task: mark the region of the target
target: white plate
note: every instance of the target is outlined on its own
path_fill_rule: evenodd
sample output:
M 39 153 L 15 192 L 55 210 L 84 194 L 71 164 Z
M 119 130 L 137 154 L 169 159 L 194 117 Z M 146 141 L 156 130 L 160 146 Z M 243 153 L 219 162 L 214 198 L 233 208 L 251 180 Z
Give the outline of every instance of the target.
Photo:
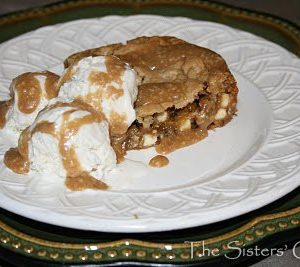
M 42 28 L 10 40 L 0 45 L 0 98 L 7 98 L 10 79 L 25 71 L 52 69 L 58 65 L 62 68 L 62 60 L 74 52 L 111 43 L 121 42 L 143 35 L 167 35 L 176 36 L 192 43 L 210 48 L 223 56 L 237 79 L 240 90 L 237 116 L 225 127 L 211 132 L 208 138 L 197 144 L 177 151 L 169 155 L 170 163 L 168 167 L 159 169 L 151 169 L 145 176 L 133 177 L 127 189 L 111 191 L 88 191 L 71 193 L 62 188 L 53 190 L 48 186 L 36 186 L 37 177 L 18 176 L 6 169 L 2 162 L 3 154 L 9 145 L 9 141 L 2 138 L 1 143 L 0 201 L 1 207 L 21 215 L 40 221 L 57 225 L 81 229 L 117 232 L 144 232 L 170 230 L 203 225 L 230 218 L 258 208 L 279 198 L 297 187 L 300 183 L 300 132 L 300 59 L 279 46 L 254 35 L 214 23 L 192 20 L 184 18 L 168 18 L 156 16 L 132 16 L 128 17 L 111 16 L 98 19 L 80 20 Z M 129 158 L 147 162 L 155 154 L 152 148 L 142 151 L 129 153 Z M 35 186 L 36 194 L 30 190 Z

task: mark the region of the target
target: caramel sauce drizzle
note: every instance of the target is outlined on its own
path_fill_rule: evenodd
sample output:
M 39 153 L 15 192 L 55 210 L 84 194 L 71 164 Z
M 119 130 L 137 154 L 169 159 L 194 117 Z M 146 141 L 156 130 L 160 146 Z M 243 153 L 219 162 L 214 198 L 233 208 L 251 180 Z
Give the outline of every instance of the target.
M 105 98 L 106 97 L 107 98 L 112 98 L 117 99 L 123 96 L 124 95 L 124 91 L 121 89 L 116 88 L 113 86 L 108 86 L 106 90 Z
M 29 153 L 29 149 L 28 142 L 31 137 L 31 132 L 30 127 L 27 127 L 22 133 L 19 139 L 18 144 L 18 150 L 21 156 L 28 161 L 29 161 L 28 155 Z
M 162 155 L 158 155 L 154 157 L 149 161 L 149 164 L 151 167 L 160 168 L 168 165 L 169 163 L 169 159 L 166 157 Z
M 80 191 L 86 189 L 94 189 L 103 190 L 108 189 L 108 188 L 107 184 L 96 179 L 87 172 L 85 171 L 83 171 L 83 172 L 78 175 L 80 176 L 74 177 L 67 176 L 65 183 L 66 187 L 73 191 Z
M 105 61 L 107 72 L 93 71 L 89 74 L 88 80 L 91 85 L 99 86 L 100 90 L 76 97 L 74 101 L 83 102 L 87 104 L 94 109 L 99 113 L 102 113 L 102 103 L 104 99 L 110 98 L 117 99 L 125 94 L 123 89 L 119 89 L 109 84 L 114 82 L 118 84 L 122 88 L 122 76 L 124 72 L 125 68 L 125 64 L 116 57 L 114 56 L 106 56 Z M 127 125 L 125 128 L 127 117 L 125 116 L 117 116 L 116 113 L 107 118 L 110 122 L 111 128 L 110 130 L 112 135 L 124 134 L 127 129 Z M 71 64 L 57 84 L 59 89 L 65 82 L 69 81 L 72 77 L 78 70 L 76 67 L 76 62 L 72 66 Z
M 89 81 L 91 85 L 95 85 L 102 89 L 106 87 L 104 91 L 102 90 L 98 90 L 94 93 L 90 93 L 85 96 L 79 98 L 85 101 L 90 104 L 97 110 L 102 113 L 101 103 L 104 98 L 112 98 L 116 99 L 124 95 L 123 89 L 118 89 L 111 85 L 105 86 L 113 82 L 117 82 L 121 88 L 122 86 L 122 78 L 125 68 L 125 64 L 116 57 L 114 56 L 106 56 L 105 63 L 107 72 L 102 72 L 92 71 L 89 76 Z M 114 111 L 108 119 L 109 120 L 111 128 L 110 130 L 112 135 L 117 135 L 124 134 L 127 130 L 127 126 L 126 122 L 127 118 L 126 115 L 120 115 Z
M 119 114 L 113 111 L 110 117 L 110 120 L 114 122 L 110 125 L 110 129 L 111 133 L 115 134 L 116 135 L 121 135 L 122 133 L 126 133 L 126 132 L 128 128 L 127 123 L 126 125 L 126 121 L 127 117 L 126 114 L 122 115 Z
M 102 113 L 102 107 L 100 103 L 102 102 L 103 97 L 103 93 L 101 90 L 97 90 L 99 91 L 91 92 L 87 93 L 86 95 L 82 95 L 75 98 L 75 100 L 80 102 L 85 103 L 89 105 L 96 111 L 100 113 Z
M 21 75 L 14 79 L 13 89 L 18 97 L 18 102 L 17 104 L 19 109 L 22 113 L 29 114 L 35 111 L 40 101 L 42 96 L 42 92 L 39 80 L 35 76 L 42 75 L 40 76 L 45 76 L 45 87 L 46 95 L 47 99 L 51 99 L 56 97 L 58 93 L 57 83 L 59 76 L 51 72 L 47 71 L 43 72 L 31 72 L 25 73 Z M 13 104 L 15 99 L 13 96 L 10 100 L 4 101 L 0 101 L 0 129 L 4 128 L 6 123 L 6 115 L 9 109 Z
M 82 190 L 87 188 L 98 189 L 107 189 L 108 187 L 106 184 L 98 180 L 93 177 L 87 172 L 83 170 L 78 159 L 74 146 L 69 146 L 68 142 L 73 136 L 77 134 L 79 130 L 83 125 L 90 124 L 96 122 L 98 123 L 102 121 L 102 119 L 92 114 L 86 115 L 86 116 L 69 121 L 68 120 L 70 116 L 75 110 L 64 112 L 63 117 L 63 123 L 59 133 L 59 150 L 62 157 L 63 165 L 67 173 L 66 181 L 65 183 L 68 188 L 72 190 Z
M 7 151 L 4 156 L 4 164 L 14 172 L 20 174 L 24 174 L 29 172 L 30 168 L 30 163 L 28 155 L 28 143 L 29 139 L 31 136 L 31 132 L 29 128 L 28 126 L 22 133 L 19 139 L 18 147 L 16 148 L 12 148 Z
M 168 138 L 168 137 L 163 138 L 159 144 L 155 145 L 155 148 L 158 153 L 163 154 L 167 154 L 172 152 L 180 148 L 182 148 L 196 143 L 208 136 L 207 130 L 204 131 L 200 129 L 193 129 L 191 130 L 185 131 L 181 133 L 177 133 L 177 134 L 173 136 Z
M 58 86 L 59 76 L 53 73 L 46 71 L 48 72 L 45 72 L 46 79 L 45 82 L 45 89 L 47 96 L 48 99 L 51 99 L 57 97 L 59 90 Z
M 21 112 L 27 114 L 29 114 L 35 111 L 39 104 L 41 99 L 42 93 L 40 84 L 39 80 L 34 77 L 32 73 L 24 73 L 16 78 L 15 81 L 15 93 L 17 94 L 18 98 L 18 107 Z
M 64 72 L 60 79 L 58 80 L 57 85 L 57 89 L 59 90 L 62 85 L 66 82 L 71 80 L 74 75 L 75 75 L 78 70 L 74 65 L 76 64 L 73 64 L 69 66 Z
M 122 163 L 120 162 L 124 161 L 126 153 L 126 149 L 123 142 L 117 139 L 113 138 L 111 140 L 111 145 L 116 155 L 117 161 L 117 163 Z
M 3 129 L 5 127 L 6 121 L 6 115 L 9 109 L 12 105 L 13 103 L 13 99 L 9 99 L 11 100 L 4 101 L 0 101 L 0 129 Z
M 18 148 L 11 148 L 5 153 L 4 160 L 4 164 L 10 169 L 14 172 L 18 174 L 24 174 L 28 173 L 30 168 L 30 164 L 27 158 L 23 157 L 20 153 Z
M 45 133 L 51 135 L 56 138 L 57 137 L 55 133 L 55 127 L 54 123 L 47 121 L 41 121 L 43 122 L 39 122 L 34 128 L 31 133 L 31 136 L 36 133 L 38 132 Z
M 63 113 L 63 122 L 59 134 L 59 150 L 62 157 L 63 165 L 67 173 L 67 176 L 74 177 L 78 176 L 82 171 L 80 167 L 80 163 L 77 157 L 74 146 L 69 145 L 68 142 L 71 138 L 77 134 L 81 126 L 86 125 L 84 124 L 89 124 L 96 121 L 92 115 L 89 115 L 69 121 L 69 116 L 77 110 L 71 110 Z
M 91 84 L 97 85 L 102 87 L 108 84 L 108 83 L 115 82 L 121 85 L 122 84 L 122 80 L 121 78 L 124 72 L 125 67 L 125 63 L 124 63 L 114 56 L 106 56 L 105 61 L 107 72 L 97 72 L 95 71 L 90 74 L 89 80 Z

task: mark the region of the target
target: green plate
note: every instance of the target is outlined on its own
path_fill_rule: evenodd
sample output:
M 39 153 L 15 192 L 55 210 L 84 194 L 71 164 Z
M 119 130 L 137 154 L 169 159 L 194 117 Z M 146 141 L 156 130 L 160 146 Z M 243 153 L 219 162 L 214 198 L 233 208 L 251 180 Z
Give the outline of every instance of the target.
M 242 262 L 251 262 L 261 257 L 248 257 L 240 252 L 257 246 L 261 248 L 275 248 L 285 250 L 292 246 L 294 241 L 300 239 L 300 187 L 283 198 L 271 204 L 253 212 L 228 220 L 210 225 L 169 232 L 137 234 L 121 234 L 74 230 L 41 223 L 16 215 L 2 209 L 0 221 L 0 258 L 4 262 L 9 262 L 19 266 L 50 266 L 86 264 L 117 264 L 121 262 L 134 265 L 149 264 L 188 264 L 192 265 L 207 264 L 227 266 Z M 150 1 L 144 0 L 131 1 L 79 0 L 77 1 L 67 1 L 43 7 L 10 14 L 0 17 L 0 42 L 4 41 L 31 30 L 48 25 L 83 18 L 98 17 L 110 15 L 154 14 L 168 16 L 183 16 L 195 19 L 212 21 L 221 23 L 254 33 L 279 44 L 294 53 L 300 56 L 300 28 L 289 22 L 273 16 L 235 8 L 213 2 L 197 0 L 182 1 L 178 0 L 164 1 Z

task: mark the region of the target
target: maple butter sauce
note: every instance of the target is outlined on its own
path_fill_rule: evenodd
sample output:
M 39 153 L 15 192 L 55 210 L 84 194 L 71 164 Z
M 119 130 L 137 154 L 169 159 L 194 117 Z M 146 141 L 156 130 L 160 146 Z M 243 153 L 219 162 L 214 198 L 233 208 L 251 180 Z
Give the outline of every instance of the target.
M 0 101 L 0 129 L 4 128 L 6 123 L 6 116 L 8 111 L 13 104 L 15 99 L 19 99 L 17 104 L 20 111 L 25 114 L 29 114 L 35 111 L 38 106 L 42 96 L 41 86 L 39 81 L 35 76 L 45 76 L 45 84 L 46 98 L 51 99 L 56 97 L 58 93 L 57 81 L 59 80 L 59 76 L 50 72 L 46 71 L 44 72 L 39 72 L 25 73 L 15 78 L 12 85 L 14 93 L 17 97 L 17 98 L 13 96 L 12 98 L 6 101 Z
M 18 146 L 17 148 L 12 148 L 7 151 L 4 156 L 4 164 L 14 172 L 20 174 L 25 174 L 29 172 L 30 168 L 30 163 L 28 155 L 28 143 L 29 139 L 31 136 L 31 132 L 29 128 L 26 128 L 22 133 L 19 139 Z
M 69 121 L 70 116 L 75 110 L 64 112 L 63 117 L 63 123 L 60 130 L 59 135 L 59 150 L 62 158 L 63 164 L 67 174 L 65 184 L 69 189 L 74 191 L 78 191 L 89 188 L 92 189 L 107 189 L 108 187 L 106 184 L 98 180 L 93 177 L 87 172 L 83 170 L 81 166 L 76 152 L 74 146 L 68 144 L 70 139 L 73 136 L 77 134 L 79 130 L 83 125 L 90 124 L 96 122 L 101 122 L 103 118 L 96 116 L 93 114 L 89 114 L 83 117 L 74 119 Z
M 51 99 L 57 97 L 59 90 L 58 84 L 59 78 L 59 76 L 51 72 L 46 71 L 44 74 L 46 78 L 45 83 L 45 89 L 47 97 L 47 99 Z
M 6 121 L 6 116 L 8 111 L 12 105 L 13 104 L 13 100 L 11 98 L 10 100 L 4 101 L 0 101 L 0 129 L 3 129 L 5 127 Z
M 203 131 L 198 129 L 196 130 L 188 130 L 183 133 L 178 133 L 174 136 L 162 139 L 160 143 L 155 146 L 155 148 L 158 153 L 167 154 L 172 152 L 180 148 L 182 148 L 196 143 L 207 137 L 207 131 Z
M 105 63 L 107 72 L 93 71 L 90 74 L 88 79 L 90 84 L 99 87 L 99 89 L 92 93 L 80 97 L 81 100 L 89 104 L 98 111 L 102 113 L 102 102 L 106 99 L 117 99 L 123 96 L 124 92 L 122 88 L 122 77 L 124 73 L 126 67 L 124 63 L 114 56 L 105 56 Z M 124 134 L 127 130 L 128 127 L 126 123 L 127 119 L 126 115 L 121 115 L 116 112 L 112 112 L 111 116 L 107 119 L 110 124 L 110 131 L 112 135 L 117 135 Z M 117 83 L 119 88 L 112 86 L 111 83 Z
M 34 112 L 38 106 L 41 100 L 42 95 L 42 91 L 39 80 L 35 78 L 33 73 L 24 73 L 16 78 L 15 80 L 15 84 L 14 89 L 17 96 L 18 103 L 17 103 L 19 111 L 25 114 L 29 114 Z
M 76 74 L 78 70 L 75 65 L 76 64 L 73 64 L 71 65 L 65 70 L 63 74 L 57 82 L 57 87 L 58 89 L 66 82 L 70 81 L 75 74 Z
M 159 168 L 167 166 L 169 163 L 169 159 L 166 157 L 162 155 L 158 155 L 154 157 L 149 161 L 149 165 L 152 167 Z
M 54 136 L 52 137 L 56 137 L 55 130 L 55 126 L 53 122 L 45 121 L 44 121 L 37 123 L 37 124 L 32 131 L 31 134 L 32 135 L 38 132 L 48 134 Z

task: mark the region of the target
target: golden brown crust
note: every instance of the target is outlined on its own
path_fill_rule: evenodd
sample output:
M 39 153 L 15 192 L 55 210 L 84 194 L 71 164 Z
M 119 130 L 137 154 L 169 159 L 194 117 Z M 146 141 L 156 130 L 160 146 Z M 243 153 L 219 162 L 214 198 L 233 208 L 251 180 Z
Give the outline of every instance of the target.
M 104 54 L 112 54 L 131 65 L 136 71 L 139 77 L 140 83 L 138 97 L 135 106 L 138 117 L 144 117 L 164 110 L 170 107 L 181 108 L 194 101 L 195 97 L 200 93 L 216 94 L 226 92 L 235 85 L 235 81 L 226 64 L 222 57 L 216 53 L 208 49 L 196 46 L 174 37 L 155 37 L 140 37 L 129 41 L 125 44 L 116 44 L 84 51 L 73 55 L 66 59 L 65 64 L 67 66 L 87 56 L 94 56 Z
M 155 37 L 140 37 L 129 41 L 125 44 L 117 44 L 85 51 L 71 56 L 64 62 L 66 66 L 70 65 L 84 57 L 111 54 L 128 63 L 137 72 L 139 89 L 135 106 L 137 121 L 131 125 L 126 134 L 121 138 L 112 140 L 112 144 L 120 159 L 129 150 L 154 146 L 159 153 L 168 153 L 182 147 L 190 145 L 199 141 L 206 137 L 209 129 L 223 126 L 230 121 L 236 112 L 236 108 L 238 89 L 234 78 L 222 57 L 211 50 L 194 45 L 174 37 Z
M 195 98 L 199 93 L 203 91 L 202 85 L 196 82 L 191 80 L 179 82 L 151 83 L 146 83 L 139 86 L 139 91 L 137 99 L 135 103 L 135 108 L 137 116 L 142 117 L 152 115 L 155 113 L 160 113 L 173 106 L 177 109 L 182 108 L 189 103 L 193 102 Z
M 122 46 L 121 42 L 116 44 L 113 44 L 96 48 L 94 48 L 83 51 L 73 54 L 67 58 L 64 62 L 64 64 L 65 68 L 66 68 L 83 58 L 90 56 L 110 55 L 112 55 L 114 50 Z

